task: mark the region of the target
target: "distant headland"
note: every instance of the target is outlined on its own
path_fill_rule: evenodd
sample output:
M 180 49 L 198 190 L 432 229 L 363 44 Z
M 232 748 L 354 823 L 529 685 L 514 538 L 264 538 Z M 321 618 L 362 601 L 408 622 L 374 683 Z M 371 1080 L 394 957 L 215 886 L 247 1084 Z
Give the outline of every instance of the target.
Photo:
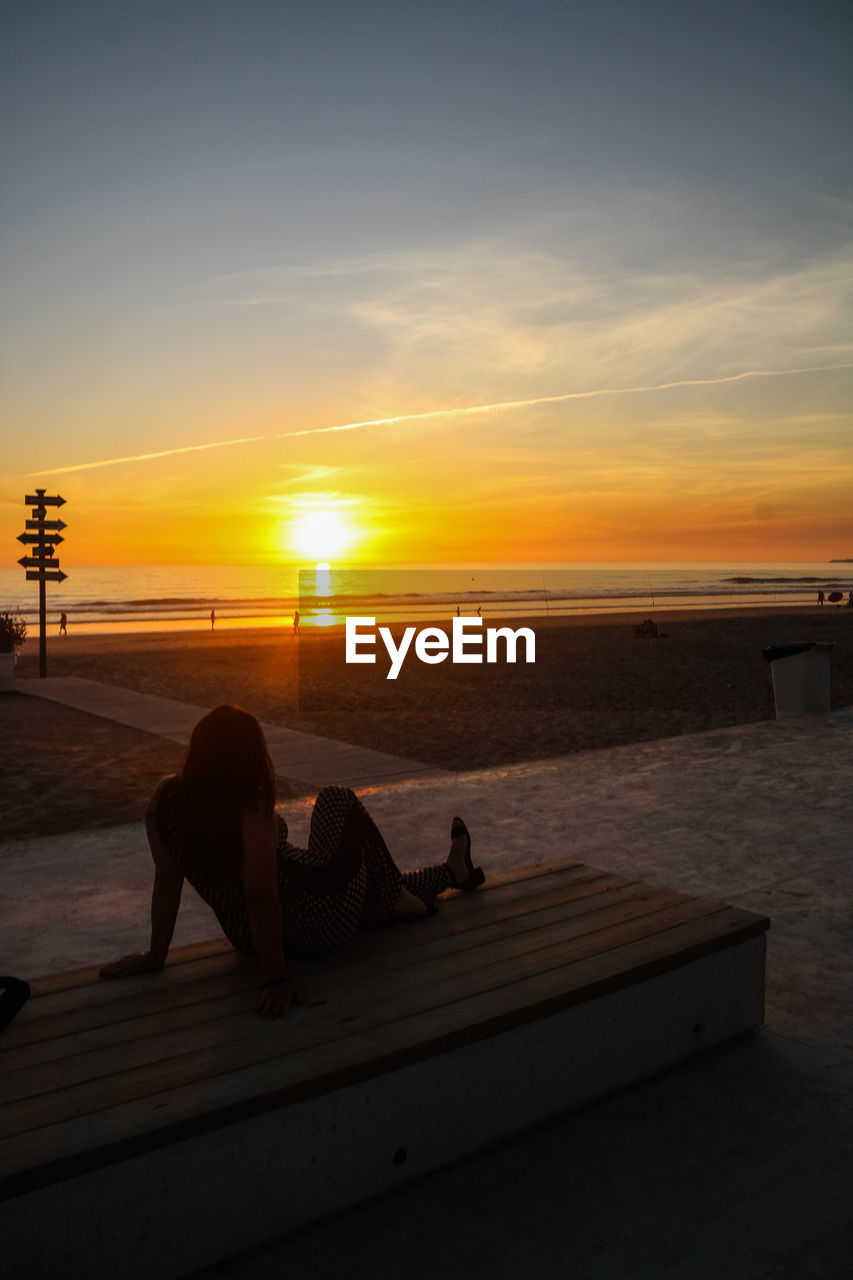
M 848 558 L 839 558 L 831 559 L 828 563 L 853 563 L 853 557 Z

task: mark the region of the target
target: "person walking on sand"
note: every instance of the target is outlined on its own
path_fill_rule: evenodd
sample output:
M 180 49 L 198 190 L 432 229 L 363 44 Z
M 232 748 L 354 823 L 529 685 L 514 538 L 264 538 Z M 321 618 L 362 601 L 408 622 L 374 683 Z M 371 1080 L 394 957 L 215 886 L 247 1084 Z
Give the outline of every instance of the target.
M 215 621 L 215 609 L 211 609 L 210 614 L 210 618 L 211 630 L 214 631 Z
M 817 600 L 818 606 L 823 607 L 825 600 L 825 595 L 822 589 L 818 591 L 818 596 Z
M 276 812 L 275 775 L 259 722 L 245 710 L 226 704 L 207 714 L 195 727 L 180 772 L 159 782 L 146 811 L 146 829 L 155 871 L 151 902 L 151 932 L 149 950 L 124 956 L 99 970 L 102 979 L 117 979 L 163 968 L 171 943 L 185 878 L 213 910 L 226 937 L 240 953 L 258 958 L 262 981 L 255 1012 L 264 1017 L 281 1017 L 303 1000 L 285 965 L 288 953 L 322 956 L 344 947 L 359 931 L 400 918 L 434 913 L 438 896 L 449 889 L 475 890 L 486 878 L 471 862 L 469 830 L 459 816 L 452 819 L 447 860 L 412 872 L 399 871 L 377 827 L 354 792 L 341 785 L 321 789 L 313 807 L 307 850 L 289 844 L 287 822 Z
M 60 616 L 59 631 L 59 635 L 67 635 L 67 614 L 63 611 Z
M 293 618 L 292 631 L 293 635 L 298 635 L 299 630 L 300 615 L 298 609 L 294 613 Z

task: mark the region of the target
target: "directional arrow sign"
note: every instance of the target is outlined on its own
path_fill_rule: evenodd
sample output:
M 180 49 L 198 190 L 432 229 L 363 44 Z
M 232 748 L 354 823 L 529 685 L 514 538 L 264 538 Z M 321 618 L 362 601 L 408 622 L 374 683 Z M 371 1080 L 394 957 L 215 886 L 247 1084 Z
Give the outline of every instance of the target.
M 54 552 L 54 547 L 46 547 L 40 543 L 37 547 L 29 547 L 28 550 L 32 557 L 36 559 L 44 559 L 46 555 L 48 557 L 53 556 Z
M 17 540 L 25 544 L 50 545 L 57 545 L 63 542 L 64 538 L 58 534 L 43 534 L 25 533 L 17 536 Z
M 35 558 L 26 556 L 19 559 L 18 564 L 26 568 L 49 568 L 53 569 L 59 567 L 59 562 L 58 558 L 48 557 L 43 557 Z
M 53 530 L 60 531 L 67 527 L 66 523 L 60 519 L 50 521 L 43 519 L 26 520 L 25 528 L 29 530 Z
M 59 561 L 55 554 L 55 548 L 64 541 L 60 533 L 67 525 L 60 519 L 47 520 L 48 508 L 62 507 L 66 500 L 60 495 L 47 495 L 44 488 L 37 488 L 34 494 L 26 494 L 24 501 L 31 509 L 32 518 L 26 521 L 26 532 L 17 536 L 28 552 L 18 563 L 25 568 L 27 581 L 39 581 L 39 678 L 46 677 L 46 585 L 47 581 L 61 583 L 68 576 L 59 569 Z
M 43 491 L 34 495 L 26 495 L 24 501 L 25 505 L 44 506 L 59 506 L 64 505 L 66 500 L 58 495 L 45 495 Z
M 50 571 L 42 570 L 38 571 L 32 570 L 27 570 L 26 575 L 26 580 L 31 581 L 50 581 L 61 582 L 65 580 L 68 575 L 61 571 Z

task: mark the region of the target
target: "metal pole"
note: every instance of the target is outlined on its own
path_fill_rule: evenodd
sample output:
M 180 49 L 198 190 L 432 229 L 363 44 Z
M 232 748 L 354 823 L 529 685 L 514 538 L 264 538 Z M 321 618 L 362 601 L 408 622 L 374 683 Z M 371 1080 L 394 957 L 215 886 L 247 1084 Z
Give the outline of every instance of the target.
M 46 584 L 43 575 L 39 581 L 39 623 L 40 627 L 39 644 L 39 677 L 43 679 L 46 675 Z

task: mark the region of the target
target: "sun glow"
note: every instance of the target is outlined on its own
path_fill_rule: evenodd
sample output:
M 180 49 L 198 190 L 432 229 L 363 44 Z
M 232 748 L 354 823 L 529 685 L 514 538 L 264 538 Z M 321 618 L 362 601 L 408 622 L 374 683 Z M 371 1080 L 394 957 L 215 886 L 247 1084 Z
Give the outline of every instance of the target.
M 325 509 L 315 509 L 307 512 L 296 519 L 288 526 L 287 539 L 290 547 L 301 555 L 316 561 L 328 562 L 349 550 L 358 539 L 358 533 L 350 521 L 339 513 Z

